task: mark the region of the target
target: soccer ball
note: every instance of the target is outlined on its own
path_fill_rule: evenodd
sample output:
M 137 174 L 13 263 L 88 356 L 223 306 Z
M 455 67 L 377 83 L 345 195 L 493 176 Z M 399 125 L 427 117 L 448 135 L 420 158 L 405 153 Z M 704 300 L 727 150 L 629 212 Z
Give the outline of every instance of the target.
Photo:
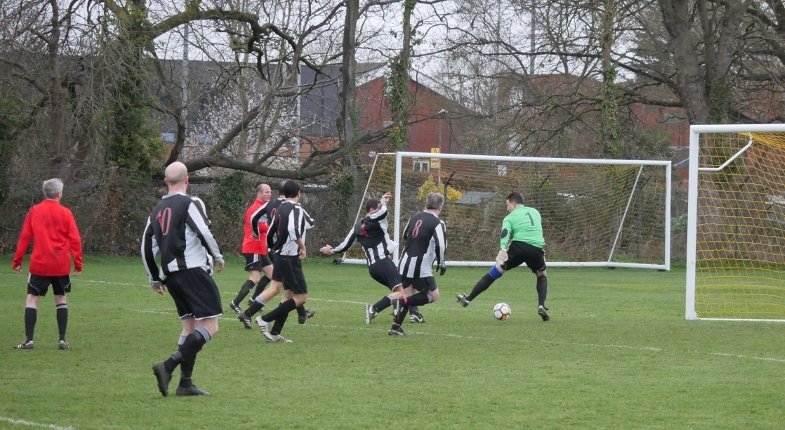
M 511 309 L 509 305 L 505 303 L 497 303 L 493 308 L 493 316 L 498 320 L 508 320 L 511 314 Z

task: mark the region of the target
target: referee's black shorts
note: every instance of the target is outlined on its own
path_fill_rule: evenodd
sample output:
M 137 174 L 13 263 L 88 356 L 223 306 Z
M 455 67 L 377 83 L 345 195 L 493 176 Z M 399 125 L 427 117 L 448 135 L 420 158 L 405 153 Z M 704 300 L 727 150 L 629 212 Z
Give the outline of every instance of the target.
M 273 264 L 271 260 L 268 255 L 256 254 L 249 254 L 247 253 L 242 255 L 244 255 L 246 262 L 245 267 L 245 271 L 257 271 L 261 272 L 263 269 L 265 267 Z
M 277 281 L 282 283 L 285 290 L 290 290 L 295 294 L 307 294 L 307 287 L 304 275 L 302 269 L 302 265 L 299 256 L 294 256 L 276 255 L 273 270 L 273 281 Z
M 220 296 L 217 286 L 211 276 L 204 270 L 200 268 L 195 268 L 177 271 L 169 274 L 165 281 L 166 286 L 175 303 L 178 314 L 181 319 L 192 317 L 198 320 L 222 315 L 222 308 Z
M 71 291 L 71 281 L 69 275 L 59 276 L 46 276 L 36 275 L 31 273 L 28 277 L 27 288 L 27 293 L 36 296 L 46 296 L 49 287 L 51 284 L 54 295 L 64 295 Z
M 390 258 L 385 258 L 378 260 L 369 266 L 368 270 L 371 277 L 376 281 L 386 286 L 391 290 L 402 283 L 401 277 L 395 264 Z
M 512 241 L 507 251 L 508 255 L 508 259 L 502 266 L 503 270 L 508 271 L 525 263 L 533 273 L 537 273 L 546 269 L 546 263 L 543 249 L 520 241 Z

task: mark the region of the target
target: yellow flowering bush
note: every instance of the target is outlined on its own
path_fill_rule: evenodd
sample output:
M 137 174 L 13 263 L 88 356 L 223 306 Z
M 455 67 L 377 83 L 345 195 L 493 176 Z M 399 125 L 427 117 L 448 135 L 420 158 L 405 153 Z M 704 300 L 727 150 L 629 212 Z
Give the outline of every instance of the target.
M 444 185 L 436 182 L 433 176 L 429 175 L 425 182 L 419 188 L 417 196 L 418 200 L 424 200 L 429 193 L 436 192 L 444 193 Z M 457 201 L 462 197 L 463 193 L 449 185 L 447 188 L 446 197 L 448 201 Z

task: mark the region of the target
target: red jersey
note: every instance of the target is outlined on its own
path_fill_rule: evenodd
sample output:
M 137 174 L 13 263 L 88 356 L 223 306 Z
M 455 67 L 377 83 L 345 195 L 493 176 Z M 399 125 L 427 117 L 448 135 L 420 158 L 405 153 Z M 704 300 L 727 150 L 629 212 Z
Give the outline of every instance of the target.
M 244 234 L 241 252 L 244 254 L 254 254 L 267 255 L 268 251 L 266 237 L 269 226 L 269 221 L 263 210 L 268 203 L 260 200 L 255 200 L 247 209 L 244 216 Z M 256 226 L 258 231 L 258 235 L 254 235 L 252 223 L 256 220 Z
M 75 220 L 71 211 L 56 200 L 46 199 L 30 208 L 25 218 L 18 241 L 15 255 L 12 262 L 12 269 L 20 265 L 32 239 L 33 243 L 29 273 L 40 276 L 65 276 L 70 274 L 72 256 L 76 272 L 81 272 L 83 265 L 82 247 L 80 234 Z

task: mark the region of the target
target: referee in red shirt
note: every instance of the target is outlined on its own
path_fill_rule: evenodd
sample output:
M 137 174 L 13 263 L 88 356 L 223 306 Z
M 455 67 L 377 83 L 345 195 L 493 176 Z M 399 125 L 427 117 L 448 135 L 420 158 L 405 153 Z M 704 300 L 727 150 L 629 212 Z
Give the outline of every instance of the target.
M 59 336 L 58 349 L 69 349 L 69 344 L 65 338 L 68 319 L 68 309 L 66 295 L 71 289 L 70 271 L 72 259 L 74 267 L 74 275 L 78 276 L 83 267 L 82 247 L 80 234 L 72 212 L 60 203 L 62 197 L 63 183 L 61 179 L 53 178 L 43 182 L 43 191 L 45 199 L 32 207 L 27 214 L 23 223 L 12 263 L 13 270 L 21 272 L 23 258 L 32 240 L 33 248 L 30 263 L 24 316 L 26 340 L 15 347 L 17 349 L 34 349 L 33 341 L 37 315 L 37 309 L 39 298 L 46 295 L 51 284 L 54 295 Z

